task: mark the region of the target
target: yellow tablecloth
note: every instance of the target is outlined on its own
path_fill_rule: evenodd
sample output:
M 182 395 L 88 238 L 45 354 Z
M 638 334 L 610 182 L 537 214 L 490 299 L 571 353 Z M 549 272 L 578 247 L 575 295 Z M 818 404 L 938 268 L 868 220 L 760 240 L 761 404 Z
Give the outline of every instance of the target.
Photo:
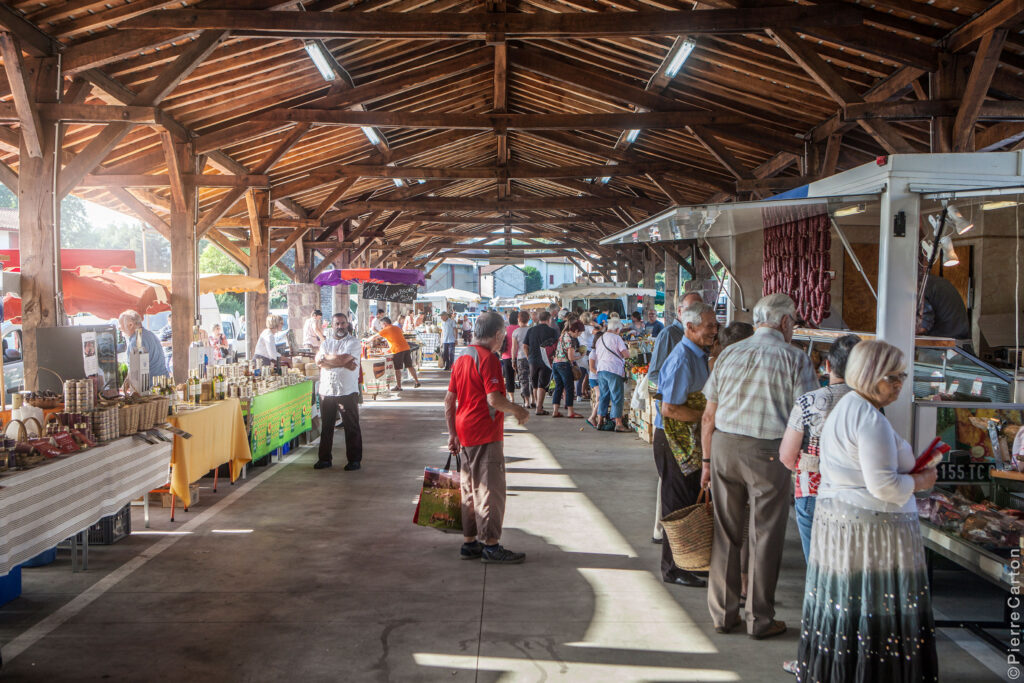
M 173 494 L 180 498 L 184 507 L 191 505 L 189 484 L 201 478 L 211 470 L 225 463 L 231 462 L 231 481 L 237 479 L 244 465 L 251 460 L 250 449 L 238 399 L 232 398 L 170 417 L 168 423 L 191 434 L 191 439 L 174 436 L 170 489 Z

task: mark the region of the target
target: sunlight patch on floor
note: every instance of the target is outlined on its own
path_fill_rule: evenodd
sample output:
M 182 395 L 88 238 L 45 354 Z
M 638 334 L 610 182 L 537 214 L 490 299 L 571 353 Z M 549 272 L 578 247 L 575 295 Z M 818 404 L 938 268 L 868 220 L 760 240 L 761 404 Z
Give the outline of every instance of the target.
M 668 652 L 713 654 L 719 651 L 688 614 L 669 594 L 663 583 L 648 571 L 587 568 L 578 568 L 579 573 L 590 583 L 593 590 L 595 602 L 591 623 L 582 641 L 566 644 L 576 647 L 663 651 Z
M 516 495 L 507 507 L 505 522 L 507 528 L 517 528 L 544 539 L 549 543 L 567 552 L 591 553 L 623 556 L 633 558 L 637 557 L 636 551 L 583 492 L 560 490 L 578 488 L 569 475 L 518 473 L 513 469 L 507 469 L 507 483 L 509 487 L 537 487 L 554 489 L 550 491 L 510 491 Z M 506 443 L 505 455 L 528 458 L 515 463 L 517 468 L 528 469 L 561 470 L 559 463 L 541 439 L 530 433 L 517 434 L 512 443 Z
M 713 683 L 723 681 L 737 681 L 741 679 L 736 672 L 711 669 L 625 665 L 618 664 L 610 665 L 582 662 L 535 659 L 517 659 L 501 657 L 477 657 L 462 655 L 449 655 L 426 653 L 414 653 L 414 659 L 418 665 L 440 668 L 505 672 L 501 680 L 516 681 L 534 681 L 571 674 L 573 680 L 585 680 L 589 683 L 609 682 L 622 683 L 629 681 L 668 681 Z

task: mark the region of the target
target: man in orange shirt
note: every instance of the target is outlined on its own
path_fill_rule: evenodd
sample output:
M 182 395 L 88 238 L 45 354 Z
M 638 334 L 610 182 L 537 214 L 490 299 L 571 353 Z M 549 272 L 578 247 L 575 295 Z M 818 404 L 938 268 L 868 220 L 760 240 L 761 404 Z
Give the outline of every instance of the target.
M 410 346 L 404 335 L 402 328 L 393 324 L 390 318 L 386 317 L 382 318 L 383 328 L 370 339 L 371 343 L 380 338 L 384 339 L 388 344 L 390 353 L 393 357 L 397 378 L 397 392 L 402 390 L 403 369 L 408 369 L 414 381 L 414 387 L 419 388 L 420 384 L 412 357 Z

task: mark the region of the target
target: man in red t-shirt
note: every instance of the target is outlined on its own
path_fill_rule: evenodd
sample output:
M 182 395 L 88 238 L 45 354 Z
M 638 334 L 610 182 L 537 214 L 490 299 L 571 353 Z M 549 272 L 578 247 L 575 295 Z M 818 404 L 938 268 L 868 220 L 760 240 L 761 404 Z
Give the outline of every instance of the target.
M 495 353 L 500 349 L 505 336 L 505 322 L 499 314 L 487 311 L 476 320 L 471 347 L 454 364 L 445 401 L 445 412 L 449 433 L 449 449 L 454 452 L 462 452 L 461 470 L 462 520 L 465 541 L 459 553 L 462 559 L 480 559 L 484 562 L 513 564 L 523 562 L 526 553 L 513 552 L 499 545 L 506 499 L 505 469 L 503 449 L 504 412 L 512 414 L 521 425 L 530 417 L 527 410 L 506 399 L 501 365 Z

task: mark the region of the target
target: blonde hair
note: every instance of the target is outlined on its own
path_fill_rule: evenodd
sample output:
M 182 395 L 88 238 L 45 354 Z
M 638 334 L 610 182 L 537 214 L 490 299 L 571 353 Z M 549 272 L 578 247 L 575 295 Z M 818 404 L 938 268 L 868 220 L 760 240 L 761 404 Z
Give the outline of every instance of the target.
M 903 354 L 897 347 L 882 341 L 872 340 L 858 343 L 851 350 L 844 377 L 847 384 L 860 394 L 874 401 L 879 400 L 878 384 L 887 376 L 903 371 L 907 364 Z
M 587 325 L 591 323 L 591 314 L 587 311 L 583 311 L 579 316 L 579 321 Z
M 269 314 L 266 319 L 266 326 L 268 329 L 275 330 L 281 329 L 283 326 L 283 320 L 280 315 L 274 314 Z

